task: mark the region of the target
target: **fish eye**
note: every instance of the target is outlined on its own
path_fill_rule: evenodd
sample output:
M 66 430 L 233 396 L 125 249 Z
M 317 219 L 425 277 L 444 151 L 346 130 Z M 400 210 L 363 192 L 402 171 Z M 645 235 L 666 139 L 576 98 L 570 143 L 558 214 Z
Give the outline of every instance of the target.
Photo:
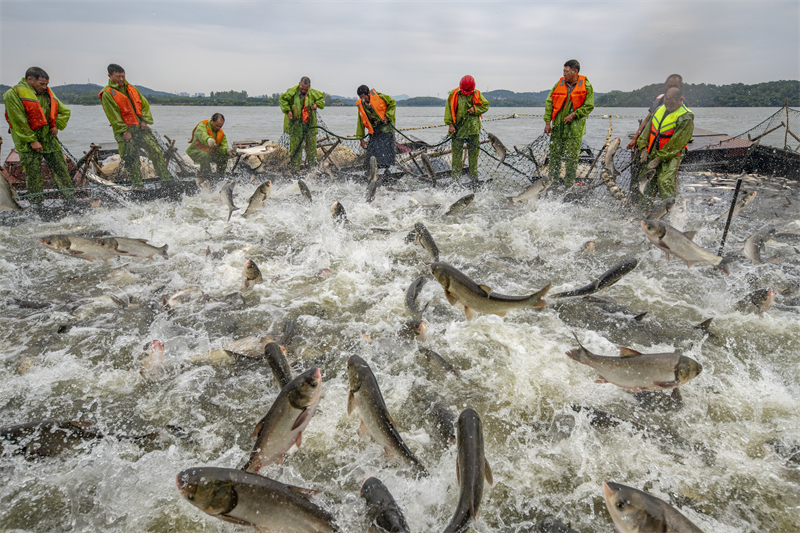
M 625 507 L 625 503 L 623 502 L 618 500 L 615 504 L 615 505 L 618 509 L 622 509 Z
M 194 495 L 191 493 L 186 496 L 188 500 L 192 500 L 194 499 Z

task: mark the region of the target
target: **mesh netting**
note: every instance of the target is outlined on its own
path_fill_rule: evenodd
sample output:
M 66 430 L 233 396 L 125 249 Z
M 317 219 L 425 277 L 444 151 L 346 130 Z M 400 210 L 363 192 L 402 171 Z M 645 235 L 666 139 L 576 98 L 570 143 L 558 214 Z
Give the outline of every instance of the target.
M 739 135 L 736 138 L 758 143 L 762 146 L 767 146 L 797 152 L 800 148 L 800 139 L 792 130 L 793 126 L 795 131 L 800 132 L 800 111 L 792 109 L 787 106 L 765 120 L 761 123 Z

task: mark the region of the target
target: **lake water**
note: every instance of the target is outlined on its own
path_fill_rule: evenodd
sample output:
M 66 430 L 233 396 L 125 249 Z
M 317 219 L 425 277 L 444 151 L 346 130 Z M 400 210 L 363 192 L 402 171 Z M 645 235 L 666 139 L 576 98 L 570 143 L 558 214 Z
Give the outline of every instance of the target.
M 297 335 L 288 347 L 288 359 L 300 368 L 321 367 L 322 401 L 297 450 L 290 451 L 284 464 L 264 467 L 262 475 L 321 492 L 313 500 L 331 511 L 344 532 L 367 531 L 359 485 L 368 476 L 377 476 L 389 487 L 414 531 L 442 531 L 457 503 L 456 447 L 443 444 L 430 424 L 431 400 L 437 400 L 455 415 L 468 406 L 480 414 L 495 485 L 486 487 L 475 532 L 529 532 L 543 518 L 554 517 L 582 533 L 615 531 L 602 497 L 602 482 L 614 481 L 645 490 L 674 505 L 706 533 L 796 532 L 800 517 L 800 324 L 796 302 L 800 277 L 796 216 L 783 211 L 747 210 L 735 218 L 725 251 L 738 254 L 745 239 L 770 219 L 784 228 L 763 254 L 776 260 L 755 267 L 745 258 L 733 263 L 728 277 L 708 266 L 691 267 L 647 245 L 638 220 L 607 197 L 584 205 L 562 203 L 558 195 L 515 207 L 494 190 L 482 190 L 461 216 L 445 216 L 446 207 L 468 192 L 458 188 L 431 188 L 414 180 L 379 189 L 374 203 L 366 203 L 362 181 L 307 176 L 315 202 L 305 202 L 293 180 L 276 178 L 266 207 L 247 219 L 237 210 L 230 219 L 215 193 L 93 211 L 56 222 L 34 221 L 0 229 L 0 427 L 47 419 L 91 422 L 108 435 L 160 434 L 154 443 L 107 437 L 54 457 L 31 461 L 6 449 L 0 457 L 0 531 L 218 532 L 251 531 L 206 515 L 181 498 L 174 484 L 178 471 L 200 465 L 241 468 L 255 443 L 250 435 L 279 392 L 267 363 L 234 361 L 208 354 L 247 336 L 279 335 L 287 319 L 297 321 Z M 427 252 L 405 240 L 416 221 L 426 224 L 446 261 L 500 294 L 528 294 L 551 283 L 553 293 L 584 286 L 614 264 L 633 256 L 640 265 L 594 302 L 576 300 L 467 321 L 461 308 L 450 306 L 430 272 Z M 703 373 L 682 387 L 683 409 L 652 407 L 615 385 L 595 383 L 596 372 L 564 355 L 577 346 L 572 332 L 594 353 L 615 356 L 622 345 L 647 353 L 676 351 L 703 364 Z M 370 363 L 401 436 L 432 475 L 419 479 L 370 439 L 358 439 L 358 415 L 347 416 L 347 357 L 358 354 Z M 169 245 L 169 257 L 89 262 L 47 250 L 36 240 L 51 233 L 104 233 Z M 673 224 L 699 231 L 695 241 L 715 252 L 721 237 L 724 189 L 692 195 L 690 175 L 681 189 L 688 206 L 675 212 Z M 230 139 L 279 138 L 282 118 L 277 107 L 224 108 Z M 73 119 L 61 137 L 74 154 L 112 137 L 100 107 L 73 107 Z M 736 134 L 765 119 L 774 109 L 695 109 L 699 127 Z M 195 124 L 215 108 L 153 107 L 156 130 L 184 143 Z M 431 332 L 422 343 L 398 335 L 410 317 L 405 306 L 406 289 L 420 275 L 430 279 L 418 296 Z M 508 147 L 529 143 L 543 131 L 540 117 L 485 123 Z M 767 314 L 741 313 L 735 303 L 759 287 L 777 291 L 777 303 Z M 442 119 L 441 108 L 400 108 L 398 127 L 437 125 Z M 331 108 L 320 115 L 336 133 L 354 133 L 354 108 Z M 426 366 L 417 345 L 434 349 L 462 371 L 460 380 Z M 598 109 L 596 113 L 614 114 L 614 136 L 633 130 L 644 109 Z M 163 299 L 193 286 L 209 297 L 169 312 L 160 310 Z M 159 372 L 142 375 L 145 346 L 155 339 L 164 343 L 164 362 Z M 244 290 L 242 269 L 249 258 L 259 266 L 265 282 Z M 606 138 L 608 120 L 590 119 L 588 143 L 598 148 Z M 796 206 L 797 193 L 761 184 L 757 201 L 781 195 Z M 234 202 L 243 209 L 256 184 L 243 181 L 235 187 Z M 617 427 L 597 427 L 591 410 L 574 411 L 573 405 L 608 412 Z M 349 225 L 336 225 L 329 213 L 334 200 L 346 206 Z M 515 112 L 537 114 L 541 109 L 492 109 L 486 118 Z M 422 139 L 439 140 L 442 128 L 415 132 Z M 694 327 L 712 317 L 711 336 Z M 584 254 L 587 241 L 595 242 L 595 255 Z

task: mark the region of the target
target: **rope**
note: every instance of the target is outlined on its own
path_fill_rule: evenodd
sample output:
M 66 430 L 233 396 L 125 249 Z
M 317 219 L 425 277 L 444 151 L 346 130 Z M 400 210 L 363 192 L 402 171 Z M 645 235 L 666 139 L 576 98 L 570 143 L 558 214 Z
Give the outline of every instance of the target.
M 46 191 L 34 193 L 26 193 L 18 196 L 19 200 L 20 199 L 31 197 L 40 196 L 47 194 L 51 194 L 58 193 L 65 191 L 72 191 L 87 190 L 103 188 L 112 188 L 117 186 L 117 184 L 111 185 L 97 185 L 67 188 L 55 189 L 49 189 Z

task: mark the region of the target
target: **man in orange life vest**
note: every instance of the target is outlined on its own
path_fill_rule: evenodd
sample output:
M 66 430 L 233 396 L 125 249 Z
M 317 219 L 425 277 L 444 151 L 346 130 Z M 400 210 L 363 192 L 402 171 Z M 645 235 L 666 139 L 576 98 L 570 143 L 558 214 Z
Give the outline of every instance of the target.
M 395 163 L 396 146 L 394 138 L 394 130 L 396 106 L 396 102 L 392 97 L 378 92 L 365 85 L 360 85 L 357 90 L 358 98 L 357 102 L 358 114 L 356 137 L 361 140 L 361 147 L 366 149 L 366 162 L 368 166 L 371 156 L 375 157 L 379 167 L 389 167 Z M 369 133 L 369 142 L 364 139 L 367 132 Z
M 477 163 L 480 150 L 481 115 L 488 111 L 489 103 L 475 87 L 475 79 L 469 75 L 465 75 L 460 82 L 459 87 L 449 93 L 445 109 L 444 122 L 448 125 L 451 136 L 452 158 L 452 178 L 456 180 L 460 179 L 463 171 L 463 156 L 464 144 L 467 143 L 469 166 L 468 174 L 471 178 L 478 178 L 478 172 Z
M 678 167 L 683 156 L 687 145 L 692 137 L 694 126 L 694 115 L 683 102 L 680 88 L 673 87 L 667 90 L 664 97 L 663 103 L 653 114 L 648 125 L 649 135 L 641 135 L 637 141 L 642 163 L 648 162 L 639 179 L 647 179 L 646 174 L 651 171 L 655 170 L 655 180 L 651 180 L 648 190 L 648 196 L 654 196 L 656 183 L 661 199 L 670 198 L 675 196 Z
M 222 129 L 225 121 L 224 116 L 219 113 L 214 113 L 210 120 L 203 120 L 195 126 L 186 152 L 193 161 L 200 166 L 199 175 L 206 176 L 211 173 L 211 163 L 215 164 L 217 174 L 223 174 L 226 168 L 229 154 L 227 138 Z
M 66 126 L 71 113 L 58 99 L 48 87 L 50 76 L 40 67 L 31 67 L 26 71 L 25 78 L 4 94 L 5 118 L 9 125 L 11 136 L 20 158 L 20 163 L 25 174 L 28 194 L 43 192 L 42 159 L 46 161 L 56 184 L 66 200 L 74 199 L 73 184 L 57 136 L 59 130 L 63 130 Z M 28 198 L 31 203 L 41 203 L 43 199 L 40 193 Z
M 115 139 L 118 143 L 120 157 L 134 187 L 142 187 L 142 179 L 140 153 L 142 149 L 153 164 L 155 171 L 162 181 L 168 181 L 171 177 L 162 153 L 153 134 L 147 124 L 153 124 L 153 120 L 148 102 L 137 89 L 126 81 L 124 68 L 116 64 L 111 64 L 107 67 L 109 82 L 98 95 L 103 108 L 113 130 Z
M 549 177 L 560 178 L 562 156 L 565 160 L 565 170 L 564 183 L 566 187 L 571 187 L 575 180 L 582 138 L 586 131 L 586 118 L 594 108 L 594 94 L 592 86 L 588 79 L 580 74 L 580 63 L 575 59 L 565 62 L 563 70 L 563 76 L 552 89 L 546 101 L 544 118 L 545 124 L 544 132 L 551 136 L 549 159 Z

